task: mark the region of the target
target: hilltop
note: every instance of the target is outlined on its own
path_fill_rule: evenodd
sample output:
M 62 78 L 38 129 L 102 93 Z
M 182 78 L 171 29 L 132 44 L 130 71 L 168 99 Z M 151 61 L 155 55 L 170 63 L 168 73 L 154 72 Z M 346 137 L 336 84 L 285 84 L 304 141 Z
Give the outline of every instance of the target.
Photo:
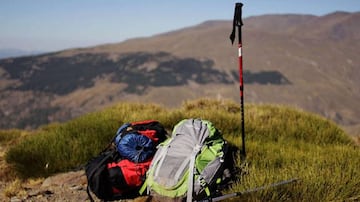
M 175 124 L 186 118 L 196 117 L 211 121 L 222 133 L 225 139 L 230 143 L 241 148 L 240 106 L 236 103 L 228 100 L 217 100 L 201 99 L 187 102 L 178 108 L 169 109 L 153 104 L 129 103 L 120 103 L 100 111 L 87 114 L 61 124 L 52 124 L 31 132 L 15 130 L 9 131 L 0 131 L 0 146 L 8 147 L 6 154 L 0 157 L 1 176 L 0 189 L 5 195 L 4 201 L 10 197 L 17 199 L 47 201 L 66 200 L 64 201 L 87 200 L 85 171 L 69 172 L 82 166 L 92 157 L 97 155 L 109 142 L 113 137 L 119 126 L 126 122 L 150 119 L 159 120 L 170 133 Z M 360 163 L 360 154 L 359 149 L 343 130 L 334 123 L 318 115 L 293 108 L 277 105 L 247 105 L 245 110 L 248 174 L 236 176 L 238 179 L 226 193 L 237 191 L 242 191 L 284 180 L 296 178 L 301 181 L 285 186 L 281 186 L 275 189 L 242 196 L 242 200 L 247 201 L 345 201 L 358 200 L 360 191 L 359 181 L 360 173 L 358 167 Z M 236 166 L 240 167 L 240 162 L 236 162 Z

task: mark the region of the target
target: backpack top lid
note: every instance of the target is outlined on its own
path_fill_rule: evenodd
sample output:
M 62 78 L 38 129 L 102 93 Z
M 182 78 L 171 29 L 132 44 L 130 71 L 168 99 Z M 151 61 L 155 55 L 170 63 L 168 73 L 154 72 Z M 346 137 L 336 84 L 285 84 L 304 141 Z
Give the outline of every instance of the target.
M 158 144 L 166 139 L 166 131 L 162 125 L 158 121 L 152 120 L 147 120 L 145 121 L 141 121 L 123 124 L 118 130 L 115 137 L 114 142 L 116 146 L 117 150 L 121 156 L 130 160 L 137 163 L 145 161 L 149 159 L 155 154 L 156 148 Z
M 180 135 L 183 135 L 188 136 L 194 140 L 196 144 L 201 145 L 203 145 L 204 141 L 208 138 L 214 137 L 215 135 L 219 135 L 219 132 L 213 125 L 210 121 L 198 119 L 186 119 L 181 121 L 174 127 L 174 129 L 172 135 L 172 137 Z

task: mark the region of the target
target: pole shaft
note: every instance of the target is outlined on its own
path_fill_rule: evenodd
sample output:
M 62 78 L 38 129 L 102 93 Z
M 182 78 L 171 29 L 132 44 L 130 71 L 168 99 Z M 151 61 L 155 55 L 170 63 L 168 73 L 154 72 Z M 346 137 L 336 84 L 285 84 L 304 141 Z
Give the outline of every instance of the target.
M 236 192 L 224 195 L 217 197 L 211 199 L 211 202 L 219 201 L 234 197 L 240 196 L 251 193 L 264 190 L 271 188 L 272 188 L 283 185 L 292 183 L 297 181 L 300 179 L 295 178 L 294 179 L 286 180 L 282 181 L 272 184 L 265 186 L 263 186 L 251 189 L 246 190 L 242 192 Z
M 244 92 L 243 71 L 243 64 L 242 43 L 242 24 L 243 26 L 242 19 L 242 8 L 243 4 L 241 3 L 237 3 L 235 7 L 236 16 L 237 20 L 236 25 L 238 28 L 238 43 L 239 69 L 239 73 L 240 103 L 241 123 L 242 146 L 242 153 L 241 157 L 244 161 L 246 157 L 245 136 L 245 128 L 244 107 Z
M 239 58 L 239 79 L 240 97 L 240 104 L 241 122 L 241 126 L 242 144 L 242 153 L 241 157 L 245 159 L 246 155 L 245 144 L 245 127 L 244 108 L 244 93 L 243 74 L 243 65 L 242 50 L 241 35 L 240 26 L 239 29 L 239 42 L 238 46 Z

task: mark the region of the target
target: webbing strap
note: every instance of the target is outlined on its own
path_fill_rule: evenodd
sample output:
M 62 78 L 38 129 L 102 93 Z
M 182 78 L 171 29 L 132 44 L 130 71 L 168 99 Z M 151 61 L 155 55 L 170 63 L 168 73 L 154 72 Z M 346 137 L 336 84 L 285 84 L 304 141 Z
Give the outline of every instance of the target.
M 163 162 L 165 155 L 164 155 L 167 151 L 167 145 L 162 148 L 159 148 L 158 151 L 159 153 L 156 154 L 153 159 L 151 163 L 148 172 L 147 170 L 147 175 L 153 175 L 151 176 L 154 178 L 156 178 L 158 174 L 159 170 L 159 168 Z M 148 196 L 150 193 L 150 184 L 148 184 L 148 176 L 147 177 L 145 181 L 139 191 L 140 194 L 142 195 L 146 189 Z
M 155 158 L 152 163 L 154 163 L 155 164 L 150 166 L 150 167 L 154 167 L 155 168 L 153 177 L 155 178 L 158 177 L 159 172 L 162 165 L 164 161 L 166 154 L 168 151 L 168 146 L 170 144 L 165 145 L 164 147 L 160 148 L 159 148 L 157 152 L 159 152 L 160 149 L 160 153 L 157 153 L 155 157 Z M 170 140 L 169 144 L 171 142 Z
M 187 198 L 187 202 L 192 202 L 193 190 L 194 180 L 194 176 L 195 160 L 197 155 L 201 148 L 201 146 L 197 144 L 194 148 L 192 153 L 191 156 L 189 167 L 188 185 Z
M 180 176 L 188 165 L 189 159 L 190 161 L 191 156 L 188 156 L 182 163 L 179 167 L 174 177 L 175 180 L 178 180 Z
M 90 201 L 93 202 L 94 202 L 94 200 L 92 196 L 91 197 L 90 188 L 88 184 L 87 186 L 87 193 Z
M 146 179 L 143 184 L 139 191 L 139 193 L 141 196 L 144 192 L 146 188 L 148 190 L 147 187 L 147 179 Z M 149 195 L 149 194 L 147 190 L 147 195 Z

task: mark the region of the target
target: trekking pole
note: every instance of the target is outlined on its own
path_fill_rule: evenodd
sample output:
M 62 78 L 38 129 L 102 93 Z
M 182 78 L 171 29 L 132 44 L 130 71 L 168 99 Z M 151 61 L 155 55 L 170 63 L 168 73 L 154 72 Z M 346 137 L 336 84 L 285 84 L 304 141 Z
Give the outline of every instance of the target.
M 300 179 L 295 178 L 294 179 L 286 180 L 282 181 L 272 184 L 265 186 L 263 186 L 247 190 L 246 190 L 242 192 L 237 192 L 224 195 L 212 198 L 207 200 L 203 200 L 202 202 L 206 202 L 205 201 L 209 202 L 209 201 L 213 202 L 220 201 L 230 198 L 240 196 L 251 193 L 264 190 L 275 187 L 283 185 L 292 183 L 297 181 Z
M 230 38 L 232 45 L 234 42 L 235 38 L 236 26 L 238 29 L 238 50 L 239 70 L 239 78 L 240 86 L 239 84 L 240 92 L 240 111 L 241 115 L 242 139 L 242 149 L 240 155 L 243 161 L 246 157 L 245 142 L 245 131 L 244 110 L 244 95 L 243 74 L 243 70 L 242 49 L 242 35 L 241 28 L 243 24 L 242 19 L 242 8 L 243 4 L 241 3 L 236 3 L 235 6 L 233 25 L 232 34 L 231 32 Z

